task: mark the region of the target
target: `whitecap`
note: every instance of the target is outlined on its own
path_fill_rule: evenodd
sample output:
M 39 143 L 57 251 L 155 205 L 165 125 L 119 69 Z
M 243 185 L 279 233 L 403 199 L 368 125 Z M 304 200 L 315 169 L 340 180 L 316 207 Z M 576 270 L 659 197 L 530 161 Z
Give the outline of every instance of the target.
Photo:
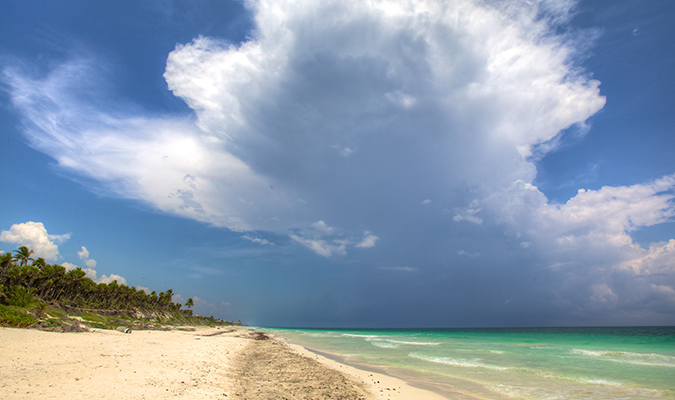
M 572 349 L 571 354 L 593 358 L 601 360 L 635 365 L 659 367 L 675 368 L 675 357 L 660 354 L 650 353 L 637 353 L 618 351 L 598 351 L 578 349 Z
M 395 348 L 399 347 L 399 345 L 391 343 L 387 341 L 370 341 L 371 344 L 378 347 L 385 348 Z
M 615 387 L 617 388 L 626 387 L 621 383 L 616 381 L 612 381 L 604 379 L 596 378 L 589 378 L 581 377 L 579 378 L 573 379 L 581 383 L 593 384 L 598 385 Z
M 414 358 L 420 359 L 425 361 L 459 367 L 478 368 L 483 368 L 504 371 L 512 368 L 492 365 L 481 363 L 479 358 L 471 359 L 467 359 L 444 357 L 440 357 L 426 356 L 415 353 L 411 353 L 407 356 Z
M 340 336 L 347 337 L 364 338 L 368 338 L 372 339 L 375 338 L 379 338 L 383 336 L 378 335 L 370 335 L 354 334 L 350 334 L 344 333 Z
M 392 340 L 387 340 L 388 342 L 398 344 L 404 345 L 421 346 L 436 346 L 441 344 L 442 343 L 436 342 L 412 342 L 408 341 Z
M 601 379 L 587 378 L 577 378 L 570 380 L 583 384 L 580 386 L 552 386 L 548 387 L 542 386 L 526 386 L 498 384 L 489 384 L 485 386 L 491 390 L 508 396 L 514 398 L 552 400 L 566 400 L 572 398 L 588 398 L 612 400 L 618 397 L 626 399 L 661 398 L 668 395 L 668 391 L 659 390 L 629 386 L 626 386 L 619 382 Z M 610 389 L 588 388 L 587 384 L 609 387 Z M 584 393 L 582 397 L 578 397 L 580 393 Z

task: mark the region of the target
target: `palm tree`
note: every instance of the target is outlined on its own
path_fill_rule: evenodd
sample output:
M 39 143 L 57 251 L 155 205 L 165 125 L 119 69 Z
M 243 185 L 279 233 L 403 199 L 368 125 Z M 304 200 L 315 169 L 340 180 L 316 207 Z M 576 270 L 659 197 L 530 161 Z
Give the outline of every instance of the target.
M 186 308 L 190 309 L 191 308 L 194 306 L 194 302 L 192 298 L 188 298 L 185 304 Z
M 40 257 L 38 259 L 34 260 L 32 265 L 40 269 L 44 269 L 46 266 L 46 262 L 44 258 Z
M 167 289 L 166 293 L 165 291 L 166 300 L 168 303 L 172 303 L 173 297 L 173 293 L 172 289 Z
M 22 246 L 13 252 L 17 253 L 14 257 L 15 260 L 19 262 L 19 266 L 21 267 L 25 265 L 30 261 L 34 261 L 35 260 L 29 256 L 34 253 L 31 249 L 30 251 L 26 246 Z
M 4 254 L 0 254 L 0 269 L 5 270 L 9 270 L 13 265 L 13 256 L 9 253 L 2 253 Z

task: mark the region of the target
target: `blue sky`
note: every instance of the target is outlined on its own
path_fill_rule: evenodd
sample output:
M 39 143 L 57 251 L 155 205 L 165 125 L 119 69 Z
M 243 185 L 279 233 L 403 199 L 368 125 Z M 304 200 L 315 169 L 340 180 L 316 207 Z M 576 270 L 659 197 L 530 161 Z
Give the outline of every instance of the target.
M 668 1 L 580 1 L 484 2 L 469 0 L 435 2 L 189 1 L 156 0 L 143 2 L 29 1 L 0 3 L 0 138 L 3 152 L 0 161 L 0 251 L 27 245 L 50 262 L 85 268 L 92 278 L 104 282 L 113 279 L 157 291 L 173 288 L 177 301 L 196 297 L 195 311 L 255 325 L 319 327 L 423 327 L 601 325 L 671 325 L 675 323 L 675 134 L 675 41 L 675 5 Z

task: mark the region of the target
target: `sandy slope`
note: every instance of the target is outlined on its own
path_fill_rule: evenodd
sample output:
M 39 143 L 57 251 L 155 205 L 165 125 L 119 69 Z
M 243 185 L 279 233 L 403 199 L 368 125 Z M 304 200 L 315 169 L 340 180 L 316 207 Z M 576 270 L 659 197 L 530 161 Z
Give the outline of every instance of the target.
M 254 340 L 247 330 L 231 330 L 227 328 L 199 328 L 194 331 L 135 331 L 129 335 L 114 331 L 95 330 L 83 333 L 55 333 L 20 329 L 0 328 L 0 399 L 175 399 L 355 399 L 392 399 L 405 400 L 420 399 L 439 400 L 444 398 L 436 394 L 407 386 L 403 381 L 383 375 L 354 369 L 311 353 L 298 346 L 287 345 L 277 340 Z

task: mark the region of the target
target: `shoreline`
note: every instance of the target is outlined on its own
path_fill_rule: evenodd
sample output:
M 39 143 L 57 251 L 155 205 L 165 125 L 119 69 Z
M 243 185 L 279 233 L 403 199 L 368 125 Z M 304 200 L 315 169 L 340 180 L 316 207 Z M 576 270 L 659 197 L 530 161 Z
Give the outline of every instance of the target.
M 401 379 L 379 372 L 358 368 L 272 336 L 270 340 L 258 340 L 250 329 L 229 327 L 180 327 L 167 331 L 134 331 L 130 334 L 109 330 L 93 329 L 89 332 L 69 333 L 46 332 L 37 330 L 0 327 L 0 398 L 7 399 L 39 398 L 44 399 L 72 398 L 77 399 L 173 399 L 177 398 L 200 399 L 262 399 L 266 389 L 270 399 L 283 387 L 285 398 L 342 398 L 347 398 L 412 400 L 416 399 L 445 400 L 450 399 L 435 392 L 414 386 Z M 264 357 L 279 363 L 276 367 Z M 246 392 L 246 396 L 239 396 L 238 390 Z M 256 379 L 248 379 L 255 370 Z
M 454 390 L 448 385 L 442 385 L 404 374 L 398 374 L 382 368 L 352 361 L 342 355 L 328 352 L 298 345 L 310 352 L 340 364 L 348 366 L 360 371 L 370 374 L 376 374 L 401 381 L 407 386 L 424 391 L 423 395 L 429 396 L 428 392 L 436 393 L 438 399 L 455 400 L 479 400 L 479 398 Z M 424 397 L 425 399 L 430 397 Z
M 369 385 L 376 398 L 383 398 L 405 400 L 416 400 L 420 399 L 431 400 L 450 400 L 455 398 L 448 397 L 437 391 L 438 389 L 430 385 L 425 387 L 423 383 L 411 382 L 402 379 L 389 374 L 385 371 L 369 366 L 347 362 L 343 356 L 336 354 L 323 352 L 296 344 L 284 340 L 285 344 L 295 350 L 299 354 L 309 358 L 313 358 L 332 369 L 338 370 L 353 376 Z

